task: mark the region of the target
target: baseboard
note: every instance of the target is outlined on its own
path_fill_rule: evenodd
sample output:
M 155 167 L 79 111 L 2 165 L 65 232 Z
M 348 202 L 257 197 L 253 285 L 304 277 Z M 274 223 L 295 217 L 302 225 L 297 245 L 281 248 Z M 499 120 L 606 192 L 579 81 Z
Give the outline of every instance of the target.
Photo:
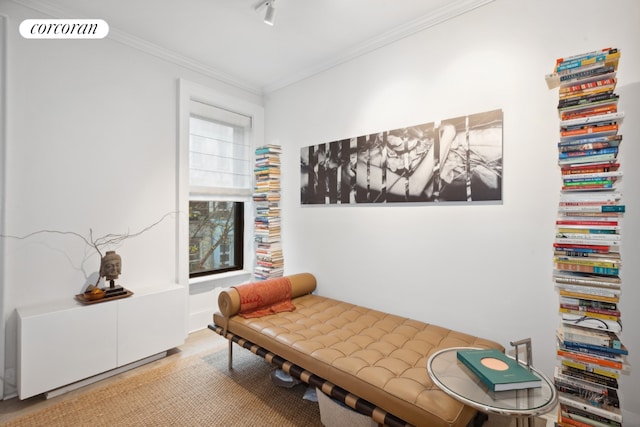
M 100 381 L 149 363 L 167 356 L 167 352 L 165 351 L 117 368 L 97 375 L 44 393 L 46 399 L 52 398 Z
M 208 309 L 206 310 L 190 313 L 189 314 L 189 323 L 188 327 L 189 329 L 189 333 L 195 332 L 207 328 L 207 325 L 213 321 L 213 315 L 214 309 Z

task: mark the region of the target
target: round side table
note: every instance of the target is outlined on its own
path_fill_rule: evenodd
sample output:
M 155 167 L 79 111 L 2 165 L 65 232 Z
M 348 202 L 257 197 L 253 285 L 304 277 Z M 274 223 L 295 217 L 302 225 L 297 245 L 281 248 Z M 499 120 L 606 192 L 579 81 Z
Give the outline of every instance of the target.
M 548 412 L 555 407 L 557 400 L 556 388 L 551 380 L 533 367 L 531 369 L 534 374 L 542 379 L 542 386 L 535 388 L 494 392 L 487 387 L 476 375 L 457 359 L 456 351 L 460 349 L 469 349 L 469 347 L 456 347 L 441 350 L 435 353 L 428 359 L 427 366 L 428 373 L 433 382 L 447 394 L 455 399 L 484 413 L 515 417 L 518 426 L 523 425 L 534 426 L 534 417 Z

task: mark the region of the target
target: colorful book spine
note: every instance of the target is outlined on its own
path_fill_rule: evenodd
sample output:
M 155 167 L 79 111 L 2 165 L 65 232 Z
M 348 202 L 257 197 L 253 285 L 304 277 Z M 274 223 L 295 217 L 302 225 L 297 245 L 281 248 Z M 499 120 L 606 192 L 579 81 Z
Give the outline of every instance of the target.
M 281 240 L 280 195 L 280 161 L 281 147 L 277 145 L 266 145 L 255 150 L 255 165 L 254 169 L 255 181 L 253 197 L 255 209 L 254 224 L 254 239 L 256 243 L 254 277 L 257 281 L 277 277 L 282 277 L 284 273 L 284 258 L 282 252 Z
M 629 354 L 619 337 L 622 331 L 622 314 L 619 309 L 622 281 L 620 276 L 622 265 L 620 246 L 622 235 L 621 218 L 627 209 L 616 186 L 623 178 L 619 157 L 623 137 L 619 133 L 625 113 L 618 110 L 618 96 L 615 92 L 617 69 L 620 57 L 619 49 L 607 48 L 557 59 L 553 74 L 545 76 L 549 88 L 559 88 L 558 114 L 560 119 L 559 127 L 558 158 L 562 179 L 553 247 L 553 280 L 558 291 L 560 326 L 556 332 L 558 362 L 554 378 L 559 397 L 558 425 L 587 426 L 622 426 L 618 381 L 626 366 L 624 358 Z

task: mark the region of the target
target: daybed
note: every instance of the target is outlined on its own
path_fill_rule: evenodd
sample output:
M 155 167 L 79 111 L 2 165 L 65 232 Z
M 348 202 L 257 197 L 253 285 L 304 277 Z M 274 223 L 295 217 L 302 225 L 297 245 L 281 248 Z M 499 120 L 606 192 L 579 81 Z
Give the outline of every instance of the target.
M 328 395 L 369 416 L 377 423 L 392 426 L 467 426 L 473 419 L 477 411 L 449 397 L 431 382 L 425 365 L 429 356 L 442 348 L 465 346 L 505 349 L 495 342 L 437 326 L 312 294 L 316 287 L 316 278 L 308 272 L 280 278 L 229 288 L 222 291 L 218 301 L 220 312 L 215 313 L 209 328 L 229 339 L 229 367 L 231 368 L 233 342 L 251 350 L 287 373 L 321 390 Z M 281 299 L 285 307 L 273 309 L 266 307 L 264 295 L 252 293 L 250 286 L 274 284 L 273 280 L 286 287 L 289 282 L 290 300 Z

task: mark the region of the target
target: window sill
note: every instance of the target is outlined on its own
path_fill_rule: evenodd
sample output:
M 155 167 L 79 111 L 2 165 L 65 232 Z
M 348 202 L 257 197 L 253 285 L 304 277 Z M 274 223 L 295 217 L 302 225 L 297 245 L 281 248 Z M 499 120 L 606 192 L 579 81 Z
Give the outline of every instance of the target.
M 231 286 L 249 282 L 253 277 L 252 272 L 243 270 L 242 270 L 218 274 L 211 276 L 203 276 L 189 279 L 189 287 L 192 291 L 213 289 L 214 288 L 225 288 Z

